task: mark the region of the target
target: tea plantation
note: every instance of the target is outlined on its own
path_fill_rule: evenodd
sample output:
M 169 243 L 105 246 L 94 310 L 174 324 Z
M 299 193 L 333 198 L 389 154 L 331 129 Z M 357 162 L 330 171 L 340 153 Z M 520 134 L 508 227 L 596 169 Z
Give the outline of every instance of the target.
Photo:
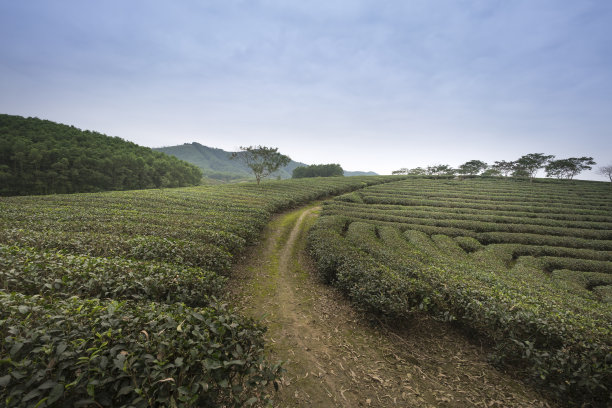
M 394 318 L 404 318 L 423 311 L 450 322 L 491 347 L 493 363 L 517 372 L 528 382 L 534 383 L 571 403 L 604 406 L 609 403 L 612 390 L 612 190 L 608 184 L 599 182 L 470 178 L 462 180 L 452 179 L 411 178 L 350 193 L 324 203 L 322 214 L 309 236 L 309 246 L 323 277 L 343 289 L 359 307 Z
M 262 399 L 262 387 L 277 378 L 279 369 L 263 359 L 263 326 L 236 314 L 224 302 L 224 285 L 235 257 L 248 245 L 253 244 L 272 213 L 329 195 L 345 193 L 368 185 L 398 180 L 392 177 L 349 177 L 343 178 L 307 179 L 251 184 L 84 194 L 0 198 L 0 405 L 9 407 L 80 406 L 249 406 Z

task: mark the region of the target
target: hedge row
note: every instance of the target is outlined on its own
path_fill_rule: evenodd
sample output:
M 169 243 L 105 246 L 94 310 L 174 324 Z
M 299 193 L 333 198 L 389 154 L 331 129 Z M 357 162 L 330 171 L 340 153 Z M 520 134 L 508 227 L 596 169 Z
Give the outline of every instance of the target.
M 528 218 L 532 221 L 539 221 L 546 222 L 546 220 L 577 221 L 608 224 L 612 224 L 612 216 L 595 215 L 597 216 L 574 214 L 549 212 L 541 213 L 536 213 L 524 211 L 505 211 L 467 208 L 459 207 L 407 206 L 388 204 L 365 204 L 361 199 L 362 190 L 338 196 L 333 200 L 323 202 L 323 207 L 338 208 L 352 208 L 361 209 L 365 208 L 375 210 L 387 210 L 395 212 L 420 212 L 424 214 L 443 214 L 478 215 L 485 216 L 489 215 L 503 217 L 514 217 L 522 219 Z
M 401 193 L 407 195 L 415 193 L 422 197 L 429 199 L 439 199 L 445 201 L 453 200 L 470 201 L 489 201 L 505 203 L 509 203 L 518 202 L 536 206 L 540 204 L 545 205 L 574 206 L 587 208 L 610 207 L 610 203 L 605 195 L 599 195 L 595 197 L 591 197 L 587 200 L 581 195 L 570 196 L 566 194 L 561 194 L 547 195 L 540 192 L 536 193 L 532 192 L 523 194 L 515 191 L 508 191 L 504 194 L 497 194 L 487 190 L 485 192 L 476 190 L 467 191 L 463 190 L 449 191 L 448 189 L 440 190 L 433 189 L 429 191 L 421 189 L 398 189 L 386 187 L 371 189 L 364 193 L 370 196 L 382 196 L 380 197 L 392 196 Z
M 516 268 L 511 275 L 505 268 L 483 269 L 481 264 L 444 255 L 427 235 L 408 230 L 409 242 L 403 241 L 399 231 L 392 227 L 357 222 L 349 224 L 345 238 L 341 233 L 347 221 L 339 217 L 327 216 L 315 227 L 310 236 L 310 248 L 320 267 L 323 259 L 328 277 L 333 280 L 360 306 L 393 317 L 406 317 L 416 310 L 426 310 L 435 315 L 468 327 L 490 341 L 494 346 L 494 359 L 497 363 L 521 368 L 532 381 L 561 395 L 579 400 L 605 401 L 610 397 L 606 387 L 612 380 L 612 341 L 609 323 L 611 308 L 593 300 L 572 295 L 552 283 L 533 274 L 531 270 Z
M 496 221 L 490 222 L 486 222 L 473 220 L 453 219 L 440 219 L 433 217 L 415 217 L 411 215 L 396 215 L 383 211 L 378 210 L 368 211 L 367 209 L 359 210 L 352 208 L 348 211 L 343 209 L 327 209 L 328 214 L 343 215 L 349 211 L 351 216 L 366 219 L 409 224 L 417 224 L 447 228 L 455 228 L 477 232 L 500 232 L 523 233 L 540 234 L 554 236 L 564 236 L 604 240 L 612 240 L 612 229 L 567 228 L 531 224 L 527 222 L 521 223 L 501 223 Z
M 476 222 L 496 223 L 503 224 L 527 224 L 533 226 L 541 226 L 567 228 L 576 228 L 596 230 L 612 230 L 612 222 L 592 221 L 561 220 L 546 218 L 532 218 L 519 215 L 499 215 L 498 213 L 486 214 L 481 211 L 474 211 L 467 213 L 458 213 L 453 211 L 430 209 L 425 210 L 412 207 L 378 208 L 372 205 L 367 205 L 363 204 L 359 205 L 334 200 L 326 203 L 326 210 L 340 212 L 347 211 L 366 212 L 372 214 L 434 220 L 460 220 Z M 354 195 L 359 193 L 350 193 Z
M 479 202 L 472 202 L 461 200 L 452 200 L 444 201 L 405 196 L 391 195 L 382 197 L 366 194 L 362 195 L 363 202 L 369 204 L 384 204 L 410 206 L 420 206 L 439 207 L 462 208 L 503 211 L 515 211 L 537 213 L 547 213 L 551 212 L 555 213 L 577 215 L 602 216 L 608 217 L 610 213 L 610 209 L 589 209 L 548 205 L 536 206 L 529 206 L 517 204 L 504 204 L 496 202 L 485 203 Z
M 0 245 L 0 288 L 12 292 L 18 292 L 31 295 L 37 294 L 56 297 L 67 297 L 75 295 L 87 298 L 100 298 L 146 300 L 170 303 L 181 302 L 191 306 L 207 306 L 211 297 L 221 295 L 226 279 L 213 272 L 197 268 L 165 263 L 145 261 L 137 261 L 121 258 L 106 258 L 52 251 L 43 251 L 24 247 Z
M 247 406 L 266 400 L 261 387 L 278 377 L 278 368 L 263 361 L 263 329 L 251 321 L 238 316 L 215 300 L 223 291 L 224 278 L 236 254 L 255 241 L 272 213 L 317 198 L 398 179 L 389 177 L 357 177 L 320 180 L 306 180 L 176 189 L 7 198 L 0 203 L 0 406 Z
M 612 367 L 612 286 L 610 279 L 612 268 L 612 197 L 604 183 L 549 183 L 508 181 L 504 179 L 437 180 L 410 178 L 404 181 L 369 188 L 341 196 L 324 206 L 322 215 L 310 235 L 309 247 L 328 279 L 343 289 L 359 307 L 400 319 L 421 309 L 466 328 L 492 344 L 494 362 L 521 371 L 529 381 L 551 390 L 559 397 L 577 404 L 605 405 L 611 401 Z

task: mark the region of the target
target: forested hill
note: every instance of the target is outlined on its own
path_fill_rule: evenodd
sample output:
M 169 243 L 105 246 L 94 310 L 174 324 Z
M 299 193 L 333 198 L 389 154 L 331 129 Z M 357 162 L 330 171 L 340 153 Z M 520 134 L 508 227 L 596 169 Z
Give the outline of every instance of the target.
M 154 148 L 154 150 L 173 156 L 193 164 L 200 168 L 203 172 L 204 176 L 215 179 L 227 181 L 253 177 L 253 173 L 245 164 L 240 161 L 230 159 L 231 153 L 220 149 L 208 147 L 195 142 L 193 143 L 167 147 Z M 307 166 L 302 163 L 291 161 L 288 165 L 280 169 L 277 173 L 283 179 L 291 178 L 293 169 L 300 166 Z
M 206 177 L 227 181 L 242 178 L 252 178 L 253 176 L 249 168 L 240 161 L 230 160 L 230 152 L 215 148 L 208 147 L 195 142 L 181 145 L 157 148 L 153 149 L 176 157 L 198 166 L 203 172 Z M 277 174 L 284 179 L 292 177 L 292 173 L 295 168 L 308 165 L 299 162 L 291 161 L 288 165 L 280 169 Z M 345 171 L 345 176 L 371 175 L 378 175 L 373 172 L 358 172 Z
M 17 195 L 86 192 L 185 186 L 198 184 L 202 176 L 201 172 L 196 166 L 167 155 L 122 139 L 45 120 L 0 114 L 0 195 Z

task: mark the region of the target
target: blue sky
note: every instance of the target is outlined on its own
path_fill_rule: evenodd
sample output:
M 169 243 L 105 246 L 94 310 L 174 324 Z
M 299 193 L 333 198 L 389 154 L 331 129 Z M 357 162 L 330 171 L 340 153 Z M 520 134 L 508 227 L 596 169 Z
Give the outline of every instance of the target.
M 526 153 L 540 152 L 563 157 L 590 155 L 601 165 L 612 164 L 612 1 L 554 0 L 469 1 L 451 0 L 395 1 L 142 1 L 18 1 L 0 0 L 0 112 L 43 118 L 120 137 L 150 147 L 196 142 L 229 150 L 256 144 L 275 146 L 295 160 L 310 163 L 339 163 L 347 170 L 372 170 L 385 175 L 398 168 L 444 163 L 456 166 L 468 160 L 513 160 Z M 592 172 L 581 178 L 597 178 Z

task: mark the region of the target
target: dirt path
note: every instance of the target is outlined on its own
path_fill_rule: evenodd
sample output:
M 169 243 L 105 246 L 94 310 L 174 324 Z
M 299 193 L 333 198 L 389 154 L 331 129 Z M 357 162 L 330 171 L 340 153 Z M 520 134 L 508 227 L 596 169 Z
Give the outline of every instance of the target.
M 286 369 L 279 392 L 273 394 L 275 407 L 547 407 L 553 405 L 524 385 L 497 371 L 487 364 L 485 353 L 448 327 L 425 317 L 416 319 L 405 329 L 393 329 L 369 322 L 367 317 L 355 311 L 340 293 L 318 281 L 305 250 L 307 231 L 314 221 L 319 208 L 313 205 L 278 216 L 267 227 L 259 245 L 251 249 L 234 271 L 231 296 L 238 301 L 243 312 L 261 320 L 269 327 L 267 338 L 271 361 L 283 360 Z

